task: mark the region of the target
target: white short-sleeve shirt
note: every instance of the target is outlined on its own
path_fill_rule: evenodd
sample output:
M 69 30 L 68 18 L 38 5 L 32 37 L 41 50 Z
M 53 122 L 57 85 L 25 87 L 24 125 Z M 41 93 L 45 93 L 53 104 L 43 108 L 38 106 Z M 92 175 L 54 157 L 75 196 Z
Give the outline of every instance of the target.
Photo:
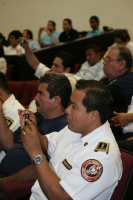
M 106 123 L 89 134 L 81 138 L 81 134 L 71 132 L 66 126 L 62 131 L 50 134 L 47 137 L 49 141 L 48 152 L 51 158 L 50 160 L 50 164 L 57 175 L 61 179 L 59 183 L 70 196 L 75 200 L 89 200 L 93 199 L 98 200 L 109 200 L 122 174 L 122 165 L 120 153 L 116 142 L 112 133 L 108 121 Z M 31 200 L 36 199 L 47 199 L 43 193 L 39 185 L 37 180 L 32 188 Z M 95 151 L 98 142 L 105 143 L 109 144 L 109 149 L 107 153 L 102 151 Z

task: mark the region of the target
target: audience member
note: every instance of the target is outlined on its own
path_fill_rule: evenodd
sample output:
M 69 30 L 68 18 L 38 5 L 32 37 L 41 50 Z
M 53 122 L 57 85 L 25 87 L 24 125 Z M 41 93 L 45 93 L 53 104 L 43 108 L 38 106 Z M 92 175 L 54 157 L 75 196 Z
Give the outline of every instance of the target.
M 39 29 L 38 36 L 38 42 L 39 42 L 41 46 L 50 45 L 59 43 L 59 38 L 58 40 L 60 33 L 56 31 L 56 23 L 53 21 L 48 21 L 47 27 L 42 27 Z M 41 35 L 44 30 L 47 34 L 45 35 L 41 38 Z
M 70 83 L 67 77 L 61 74 L 52 73 L 50 74 L 45 74 L 40 80 L 39 88 L 38 89 L 38 93 L 35 98 L 36 102 L 37 110 L 42 116 L 42 125 L 43 131 L 40 135 L 40 137 L 43 140 L 44 135 L 50 133 L 54 131 L 59 131 L 67 125 L 66 116 L 65 110 L 69 103 L 70 99 L 71 91 L 72 91 Z M 19 138 L 15 133 L 13 138 L 12 132 L 8 130 L 5 125 L 1 127 L 0 138 L 0 144 L 7 153 L 0 165 L 0 173 L 6 177 L 0 178 L 0 189 L 5 183 L 24 181 L 32 180 L 36 180 L 36 175 L 34 167 L 31 164 L 30 158 L 24 149 L 20 139 L 21 129 L 19 133 Z M 2 111 L 1 104 L 0 105 L 0 116 L 1 124 L 5 124 L 5 122 Z M 33 120 L 37 124 L 34 114 L 29 111 L 25 111 L 29 113 L 29 118 Z
M 67 76 L 72 86 L 72 90 L 74 88 L 77 81 L 78 80 L 82 78 L 76 75 L 71 73 L 74 73 L 74 70 L 75 64 L 73 55 L 67 52 L 60 52 L 56 54 L 55 58 L 51 67 L 51 69 L 50 69 L 43 64 L 39 62 L 39 60 L 37 58 L 29 48 L 28 46 L 28 42 L 25 38 L 25 43 L 22 45 L 25 50 L 25 54 L 27 61 L 31 67 L 35 70 L 35 76 L 39 78 L 45 74 L 46 73 L 54 72 L 57 73 L 62 73 L 66 76 Z M 24 39 L 23 37 L 22 39 Z
M 41 48 L 39 43 L 33 40 L 33 34 L 31 30 L 26 29 L 23 31 L 23 35 L 22 33 L 23 37 L 25 37 L 29 42 L 29 46 L 32 51 L 35 50 L 40 49 Z
M 1 71 L 0 74 L 0 94 L 1 108 L 1 113 L 3 109 L 3 113 L 4 124 L 0 119 L 0 134 L 3 134 L 2 130 L 5 125 L 7 130 L 8 128 L 13 132 L 17 130 L 20 125 L 18 111 L 18 109 L 24 109 L 24 108 L 15 98 L 13 94 L 10 94 L 6 79 L 3 73 Z M 0 162 L 3 157 L 4 157 L 5 153 L 2 151 L 0 154 Z M 7 143 L 8 143 L 8 141 L 4 141 Z
M 3 46 L 4 54 L 8 45 L 8 43 L 5 38 L 6 37 L 2 35 L 4 34 L 0 33 L 0 44 Z
M 79 38 L 79 33 L 74 29 L 73 29 L 72 25 L 72 21 L 69 19 L 67 18 L 63 20 L 63 29 L 64 31 L 60 34 L 59 39 L 60 42 L 68 42 Z
M 86 52 L 86 62 L 83 63 L 80 69 L 80 70 L 75 74 L 79 76 L 83 79 L 88 80 L 92 80 L 92 79 L 96 80 L 100 80 L 104 75 L 103 68 L 103 60 L 101 59 L 102 57 L 102 49 L 97 45 L 95 44 L 91 44 L 87 46 L 86 49 L 85 54 Z
M 131 86 L 133 83 L 133 72 L 130 71 L 130 70 L 132 66 L 132 55 L 129 49 L 122 45 L 116 45 L 111 47 L 106 55 L 107 56 L 103 58 L 104 60 L 104 65 L 103 69 L 106 76 L 106 77 L 100 80 L 106 85 L 111 93 L 112 97 L 112 113 L 110 117 L 114 116 L 113 115 L 113 111 L 120 112 L 126 112 L 129 104 L 130 104 L 132 95 L 133 95 L 133 89 Z
M 4 52 L 3 46 L 1 44 L 0 46 L 0 72 L 3 72 L 1 73 L 6 74 L 7 68 L 7 63 L 4 57 L 5 57 Z
M 24 49 L 20 46 L 19 41 L 18 39 L 20 38 L 18 37 L 22 37 L 22 35 L 20 31 L 16 30 L 12 31 L 9 35 L 9 40 L 10 46 L 7 47 L 6 50 L 5 54 L 8 55 L 13 55 L 25 53 Z
M 92 29 L 92 30 L 87 33 L 86 36 L 87 37 L 96 36 L 101 34 L 102 32 L 103 31 L 99 29 L 99 18 L 96 16 L 91 16 L 89 22 L 90 20 L 90 25 Z
M 133 56 L 133 43 L 130 39 L 130 36 L 127 30 L 123 29 L 124 30 L 119 30 L 115 31 L 115 37 L 114 35 L 115 39 L 114 40 L 115 44 L 118 44 L 126 46 L 131 52 Z
M 86 200 L 89 195 L 89 199 L 110 199 L 114 190 L 118 183 L 118 182 L 122 175 L 122 163 L 119 149 L 111 130 L 108 121 L 107 121 L 110 110 L 111 102 L 111 95 L 107 88 L 102 83 L 92 80 L 94 81 L 79 80 L 76 85 L 76 87 L 71 95 L 69 107 L 66 109 L 68 125 L 64 129 L 59 132 L 54 132 L 43 138 L 43 140 L 39 138 L 37 130 L 34 121 L 26 120 L 27 126 L 23 126 L 24 122 L 20 121 L 23 129 L 21 137 L 24 147 L 30 156 L 35 168 L 38 180 L 32 188 L 32 194 L 30 199 L 63 199 L 79 199 Z M 45 155 L 46 151 L 50 158 L 49 163 L 47 161 Z M 21 121 L 25 112 L 22 112 Z M 110 178 L 106 177 L 110 176 Z

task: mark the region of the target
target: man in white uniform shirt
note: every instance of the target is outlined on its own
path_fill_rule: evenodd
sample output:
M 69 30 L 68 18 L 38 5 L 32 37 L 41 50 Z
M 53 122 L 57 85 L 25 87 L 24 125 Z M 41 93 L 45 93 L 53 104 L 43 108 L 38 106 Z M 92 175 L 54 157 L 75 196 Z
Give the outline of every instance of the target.
M 80 80 L 76 83 L 76 87 L 71 95 L 69 107 L 66 109 L 68 125 L 59 132 L 54 132 L 43 138 L 45 139 L 40 138 L 36 128 L 34 119 L 31 117 L 32 121 L 23 119 L 27 111 L 22 111 L 20 115 L 22 132 L 22 136 L 21 137 L 24 147 L 28 153 L 35 167 L 38 179 L 32 189 L 31 200 L 38 199 L 61 199 L 68 200 L 72 199 L 79 200 L 90 200 L 94 199 L 99 200 L 109 200 L 122 174 L 122 165 L 120 153 L 118 147 L 107 120 L 109 115 L 112 100 L 111 95 L 105 86 L 101 83 L 93 80 L 89 81 L 84 80 Z M 49 163 L 44 155 L 47 152 L 49 158 Z M 28 124 L 28 126 L 24 126 L 24 120 Z

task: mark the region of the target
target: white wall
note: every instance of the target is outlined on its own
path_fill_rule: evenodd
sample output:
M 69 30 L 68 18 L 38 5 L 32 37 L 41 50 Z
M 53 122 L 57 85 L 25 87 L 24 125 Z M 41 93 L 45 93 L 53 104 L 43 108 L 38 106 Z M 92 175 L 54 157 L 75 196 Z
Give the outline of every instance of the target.
M 0 0 L 0 31 L 7 37 L 9 33 L 13 30 L 17 29 L 21 31 L 26 28 L 32 30 L 34 35 L 34 39 L 37 40 L 37 33 L 39 28 L 46 25 L 48 20 L 54 20 L 57 25 L 57 31 L 62 32 L 62 21 L 64 18 L 68 18 L 72 19 L 74 28 L 80 31 L 85 30 L 89 30 L 90 28 L 88 21 L 91 15 L 97 15 L 100 19 L 100 28 L 106 25 L 114 28 L 124 28 L 128 29 L 130 35 L 133 41 L 133 28 L 132 21 L 133 13 L 132 15 L 133 9 L 133 0 L 74 0 L 18 0 Z

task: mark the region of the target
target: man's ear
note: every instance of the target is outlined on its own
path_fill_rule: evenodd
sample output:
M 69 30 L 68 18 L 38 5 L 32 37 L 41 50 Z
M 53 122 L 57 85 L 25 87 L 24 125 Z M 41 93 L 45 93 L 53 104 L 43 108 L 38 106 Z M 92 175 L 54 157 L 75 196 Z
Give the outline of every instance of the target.
M 120 67 L 119 65 L 120 70 L 123 70 L 124 69 L 126 65 L 126 61 L 125 60 L 121 60 L 120 63 Z
M 92 111 L 92 121 L 96 121 L 100 116 L 99 117 L 99 112 L 97 110 L 93 110 L 95 111 Z
M 56 107 L 58 105 L 61 104 L 61 98 L 58 96 L 54 96 L 53 98 L 53 102 Z
M 65 68 L 64 72 L 69 73 L 70 71 L 70 67 L 66 67 L 68 68 Z

